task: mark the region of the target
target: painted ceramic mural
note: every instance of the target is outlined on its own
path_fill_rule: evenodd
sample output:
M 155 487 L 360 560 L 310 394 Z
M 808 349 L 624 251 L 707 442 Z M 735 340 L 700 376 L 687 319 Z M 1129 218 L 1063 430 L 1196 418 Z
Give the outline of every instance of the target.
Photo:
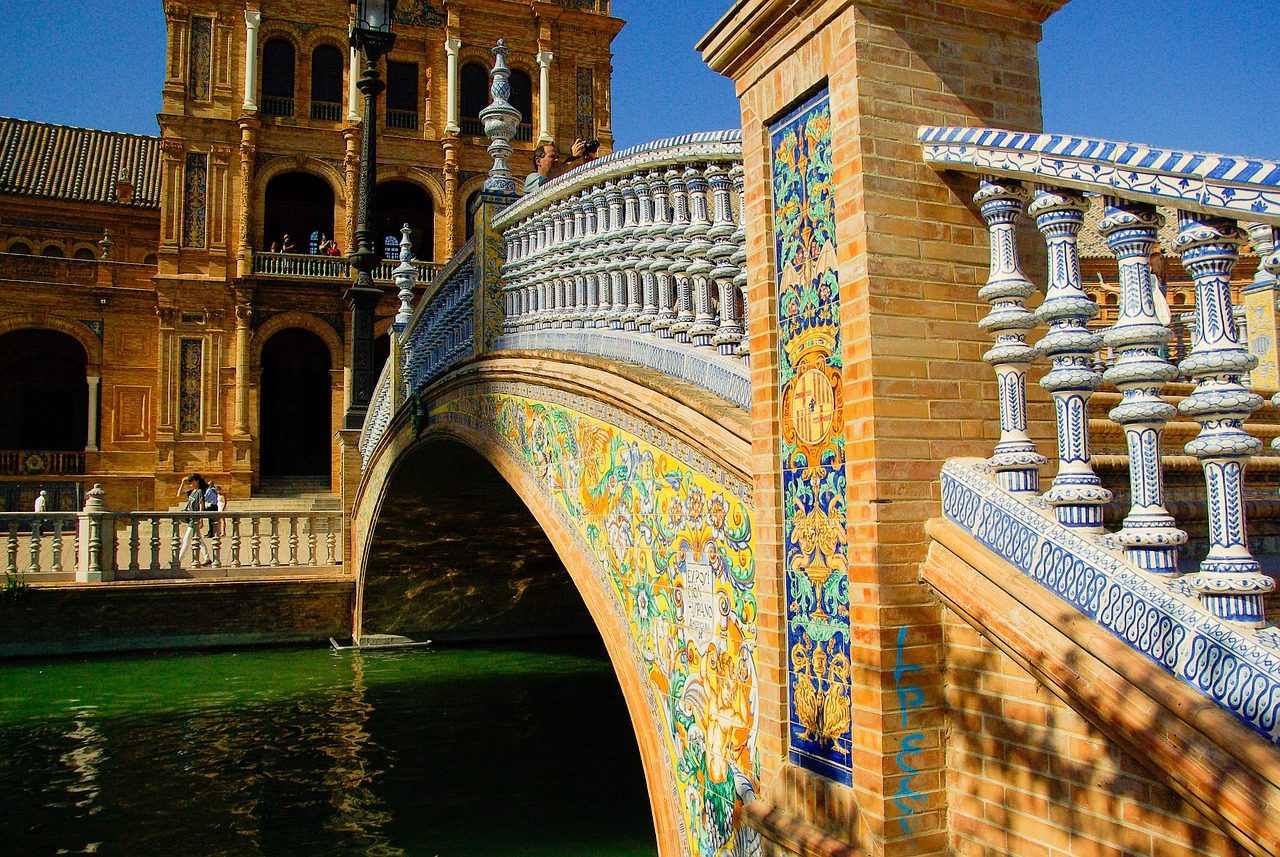
M 778 302 L 781 352 L 778 384 L 781 404 L 784 543 L 786 570 L 787 638 L 789 658 L 790 759 L 794 763 L 843 783 L 851 782 L 849 620 L 843 419 L 838 281 L 836 264 L 829 100 L 825 89 L 771 127 L 775 243 L 778 266 Z
M 754 835 L 733 825 L 734 807 L 754 794 L 758 783 L 757 729 L 758 695 L 755 660 L 756 616 L 750 487 L 686 445 L 617 408 L 557 391 L 513 383 L 492 385 L 493 393 L 461 396 L 438 404 L 428 412 L 431 423 L 457 422 L 492 436 L 516 456 L 556 502 L 557 508 L 600 571 L 602 588 L 615 596 L 619 623 L 630 629 L 634 657 L 647 680 L 649 702 L 666 732 L 670 778 L 678 785 L 688 853 L 700 856 L 759 853 Z

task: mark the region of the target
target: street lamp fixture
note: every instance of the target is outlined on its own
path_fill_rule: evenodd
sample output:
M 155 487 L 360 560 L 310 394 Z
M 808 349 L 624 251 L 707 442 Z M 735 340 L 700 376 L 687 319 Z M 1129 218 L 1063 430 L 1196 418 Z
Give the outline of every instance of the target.
M 373 374 L 373 333 L 374 313 L 382 292 L 374 284 L 372 273 L 378 263 L 373 227 L 376 204 L 376 98 L 386 87 L 377 69 L 378 60 L 392 50 L 396 35 L 391 31 L 397 0 L 357 0 L 355 20 L 350 28 L 350 43 L 364 58 L 363 73 L 356 86 L 364 96 L 364 105 L 355 240 L 351 263 L 357 273 L 345 296 L 351 307 L 352 321 L 348 406 L 343 421 L 345 429 L 362 428 L 376 379 Z

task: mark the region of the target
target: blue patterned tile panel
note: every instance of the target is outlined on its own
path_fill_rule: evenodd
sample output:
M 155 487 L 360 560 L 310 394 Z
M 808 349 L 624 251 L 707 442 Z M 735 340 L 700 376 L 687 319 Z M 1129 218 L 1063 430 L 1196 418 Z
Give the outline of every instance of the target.
M 1258 630 L 1241 629 L 1225 623 L 1204 610 L 1181 578 L 1169 579 L 1143 572 L 1123 559 L 1119 551 L 1111 549 L 1105 536 L 1089 538 L 1058 524 L 1039 497 L 1026 502 L 998 488 L 987 465 L 980 459 L 951 459 L 944 466 L 941 477 L 943 513 L 980 542 L 1173 675 L 1193 686 L 1272 742 L 1280 743 L 1280 631 L 1271 626 Z
M 1216 215 L 1280 225 L 1280 162 L 1251 158 L 1154 148 L 1143 145 L 1056 134 L 1019 133 L 997 129 L 923 126 L 918 131 L 925 162 L 937 168 L 1011 177 L 1033 182 L 1107 194 Z

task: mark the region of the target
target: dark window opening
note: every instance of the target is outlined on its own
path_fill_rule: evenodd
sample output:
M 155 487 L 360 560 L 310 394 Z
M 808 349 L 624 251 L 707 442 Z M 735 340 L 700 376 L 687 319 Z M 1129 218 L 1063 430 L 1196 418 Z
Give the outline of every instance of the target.
M 294 96 L 295 53 L 292 44 L 282 39 L 274 39 L 267 42 L 263 49 L 262 93 L 263 99 L 262 109 L 265 114 L 291 116 L 294 112 L 293 100 Z
M 512 69 L 509 80 L 511 91 L 509 103 L 521 113 L 520 125 L 530 125 L 533 121 L 532 104 L 532 86 L 530 76 L 522 70 Z
M 342 115 L 344 59 L 342 53 L 336 48 L 330 45 L 321 45 L 312 53 L 311 110 L 312 118 L 333 121 L 339 121 Z
M 64 252 L 58 245 L 49 245 L 43 249 L 40 255 L 46 257 L 54 257 L 61 258 L 65 256 Z
M 260 473 L 264 476 L 329 476 L 331 469 L 331 406 L 330 355 L 327 345 L 315 334 L 305 329 L 291 328 L 279 332 L 269 339 L 263 348 L 260 399 Z
M 334 197 L 332 189 L 324 180 L 310 174 L 293 172 L 277 176 L 268 183 L 265 194 L 262 248 L 283 250 L 286 243 L 293 246 L 292 252 L 303 253 L 310 249 L 309 237 L 313 233 L 319 233 L 326 237 L 332 237 L 334 226 Z
M 84 451 L 87 442 L 88 388 L 86 377 L 87 355 L 79 342 L 67 334 L 47 330 L 23 329 L 0 335 L 0 449 L 19 450 Z
M 388 181 L 377 186 L 376 233 L 383 244 L 384 258 L 398 258 L 402 226 L 407 223 L 410 227 L 410 239 L 414 258 L 423 261 L 432 261 L 434 254 L 434 209 L 431 195 L 418 186 L 402 181 Z
M 386 120 L 388 127 L 412 130 L 417 127 L 418 105 L 418 64 L 412 63 L 388 61 L 387 70 Z
M 465 228 L 465 237 L 469 240 L 474 234 L 474 220 L 472 212 L 472 207 L 478 197 L 482 193 L 483 188 L 475 190 L 468 196 L 464 210 Z
M 8 251 L 9 253 L 22 254 L 30 254 L 33 250 L 29 244 L 22 242 L 14 242 L 9 246 Z
M 478 63 L 465 63 L 460 71 L 459 82 L 460 87 L 459 110 L 461 133 L 468 136 L 484 136 L 483 124 L 479 119 L 480 112 L 488 104 L 489 72 L 484 66 Z
M 83 247 L 76 250 L 73 258 L 85 260 L 93 260 L 95 257 L 95 253 L 89 248 Z

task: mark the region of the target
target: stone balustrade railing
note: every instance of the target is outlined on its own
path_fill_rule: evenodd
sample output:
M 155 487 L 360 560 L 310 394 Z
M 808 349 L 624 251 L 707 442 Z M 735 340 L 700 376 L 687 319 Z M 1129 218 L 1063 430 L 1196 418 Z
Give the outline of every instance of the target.
M 104 507 L 102 488 L 97 486 L 87 493 L 83 512 L 0 513 L 0 538 L 4 545 L 4 585 L 9 588 L 37 582 L 89 582 L 253 575 L 283 571 L 340 571 L 344 552 L 341 514 L 321 512 L 271 511 L 216 512 L 154 511 L 112 512 Z
M 749 352 L 746 331 L 744 231 L 740 216 L 743 185 L 739 131 L 691 135 L 624 150 L 577 168 L 507 208 L 493 222 L 504 238 L 507 259 L 503 266 L 504 328 L 496 347 L 539 348 L 585 352 L 647 364 L 682 376 L 747 407 L 746 365 Z
M 252 251 L 252 274 L 259 276 L 285 277 L 299 279 L 351 280 L 353 276 L 348 257 L 262 251 Z M 375 281 L 392 281 L 394 269 L 400 264 L 396 259 L 382 259 L 373 273 Z M 412 261 L 423 281 L 429 280 L 432 275 L 440 266 L 430 262 Z
M 423 296 L 418 309 L 402 334 L 404 379 L 407 391 L 418 390 L 458 362 L 473 355 L 475 347 L 474 312 L 475 285 L 474 280 L 474 264 L 475 242 L 471 241 L 442 269 Z
M 394 405 L 392 391 L 393 379 L 389 367 L 384 369 L 375 388 L 361 431 L 358 446 L 362 462 L 367 462 L 374 448 L 384 432 L 394 414 Z
M 1105 141 L 974 128 L 921 128 L 925 161 L 936 169 L 973 173 L 982 177 L 974 200 L 990 231 L 990 277 L 979 293 L 992 307 L 980 324 L 996 341 L 984 358 L 996 369 L 1002 434 L 990 460 L 950 460 L 943 471 L 943 513 L 1017 566 L 1176 674 L 1194 683 L 1270 738 L 1280 741 L 1280 632 L 1265 623 L 1264 598 L 1276 585 L 1249 552 L 1243 471 L 1262 446 L 1242 425 L 1263 401 L 1241 381 L 1259 362 L 1240 340 L 1229 286 L 1231 271 L 1247 235 L 1235 219 L 1247 220 L 1256 245 L 1273 249 L 1280 220 L 1280 163 L 1160 150 Z M 1177 411 L 1202 426 L 1185 451 L 1199 459 L 1205 477 L 1209 551 L 1197 570 L 1179 565 L 1179 548 L 1188 540 L 1165 505 L 1161 433 Z M 1156 205 L 1176 208 L 1179 227 L 1175 248 L 1195 286 L 1195 338 L 1178 366 L 1167 360 L 1173 332 L 1158 318 L 1149 263 L 1161 221 Z M 1103 532 L 1103 508 L 1112 498 L 1092 468 L 1087 401 L 1103 381 L 1119 389 L 1122 398 L 1108 416 L 1123 429 L 1129 455 L 1130 506 L 1118 532 Z M 1117 321 L 1102 332 L 1087 327 L 1099 309 L 1082 288 L 1077 244 L 1088 193 L 1105 198 L 1100 233 L 1117 259 L 1121 292 Z M 1048 492 L 1039 494 L 1041 471 L 1048 462 L 1028 435 L 1026 381 L 1029 367 L 1043 357 L 1050 365 L 1040 384 L 1052 396 L 1056 416 L 1058 467 Z M 1049 280 L 1034 312 L 1025 303 L 1038 290 L 1021 269 L 1015 232 L 1022 217 L 1030 216 L 1047 245 Z M 1160 397 L 1163 386 L 1180 374 L 1197 386 L 1176 408 Z M 1264 254 L 1263 267 L 1273 276 L 1280 271 L 1280 257 Z M 1094 356 L 1105 346 L 1115 358 L 1102 372 Z M 1047 329 L 1035 345 L 1028 336 L 1042 325 Z

